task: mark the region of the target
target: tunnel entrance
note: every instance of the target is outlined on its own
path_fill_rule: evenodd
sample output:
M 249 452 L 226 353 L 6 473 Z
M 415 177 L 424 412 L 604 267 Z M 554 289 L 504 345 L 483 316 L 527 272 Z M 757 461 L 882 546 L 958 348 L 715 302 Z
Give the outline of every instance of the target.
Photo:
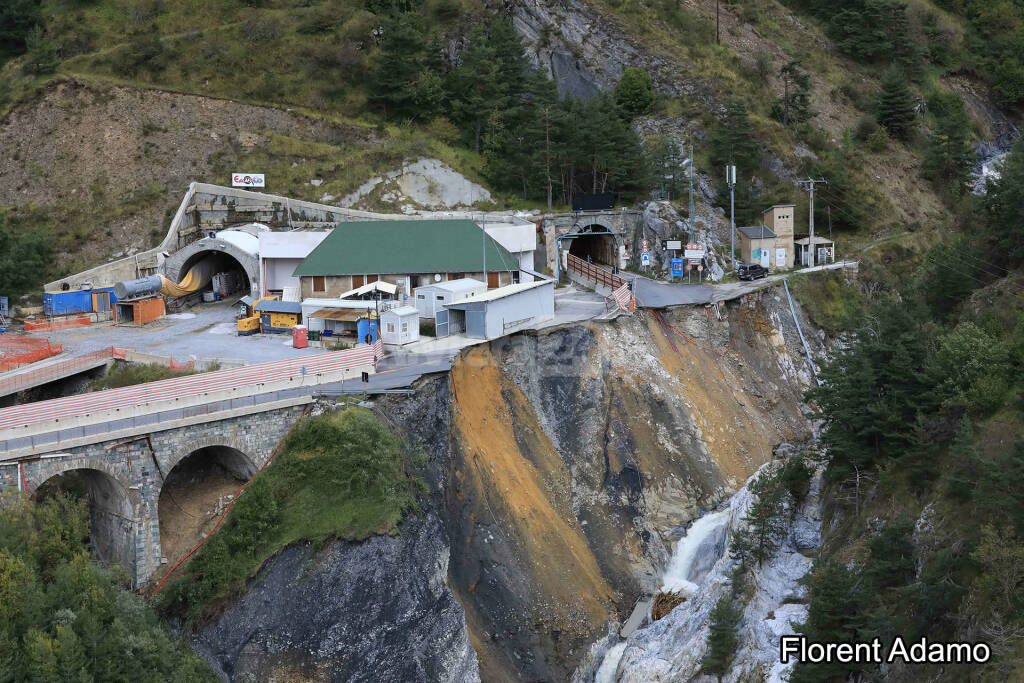
M 89 542 L 94 556 L 103 566 L 121 565 L 134 580 L 136 567 L 136 521 L 133 514 L 133 507 L 126 488 L 112 476 L 103 471 L 92 469 L 74 469 L 55 476 L 42 483 L 37 489 L 34 497 L 39 502 L 59 492 L 87 500 L 90 516 L 90 535 Z
M 237 449 L 224 446 L 212 446 L 198 449 L 181 460 L 166 477 L 159 496 L 158 509 L 162 555 L 172 563 L 178 560 L 208 534 L 241 485 L 255 474 L 256 468 L 246 455 Z
M 251 282 L 243 265 L 233 256 L 223 251 L 199 251 L 184 262 L 177 275 L 177 282 L 184 282 L 192 269 L 201 265 L 202 269 L 197 269 L 197 273 L 201 271 L 210 279 L 209 283 L 204 285 L 200 291 L 213 291 L 225 298 L 234 294 L 248 294 L 251 290 Z
M 585 261 L 589 256 L 591 261 L 609 268 L 617 264 L 618 249 L 615 237 L 611 234 L 597 234 L 589 235 L 584 232 L 581 236 L 575 237 L 570 240 L 569 253 Z M 595 226 L 597 233 L 604 232 L 606 228 Z

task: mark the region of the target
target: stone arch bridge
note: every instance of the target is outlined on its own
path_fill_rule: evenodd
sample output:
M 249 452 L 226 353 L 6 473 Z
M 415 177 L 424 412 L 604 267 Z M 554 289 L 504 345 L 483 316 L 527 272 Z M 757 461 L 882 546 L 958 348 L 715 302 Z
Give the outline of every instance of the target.
M 144 583 L 161 566 L 163 557 L 160 534 L 161 493 L 165 483 L 183 463 L 197 458 L 215 462 L 238 479 L 247 479 L 266 463 L 277 445 L 304 412 L 306 405 L 300 404 L 269 411 L 253 413 L 141 434 L 133 437 L 107 439 L 16 462 L 0 463 L 0 489 L 18 489 L 31 499 L 42 486 L 71 473 L 78 474 L 85 486 L 89 501 L 94 552 L 102 563 L 123 565 L 136 586 Z

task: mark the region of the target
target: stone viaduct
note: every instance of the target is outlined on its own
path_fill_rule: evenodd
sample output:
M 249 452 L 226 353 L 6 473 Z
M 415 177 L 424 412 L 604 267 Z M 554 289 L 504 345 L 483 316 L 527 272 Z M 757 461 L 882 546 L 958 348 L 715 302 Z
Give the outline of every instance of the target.
M 90 507 L 93 547 L 100 562 L 125 566 L 134 585 L 142 585 L 163 563 L 160 534 L 160 496 L 164 483 L 178 465 L 188 458 L 212 458 L 238 479 L 247 479 L 266 463 L 277 445 L 302 414 L 306 406 L 301 404 L 265 411 L 147 432 L 128 438 L 112 438 L 20 461 L 0 463 L 0 490 L 20 490 L 20 495 L 32 497 L 42 484 L 72 472 L 78 473 L 86 486 Z

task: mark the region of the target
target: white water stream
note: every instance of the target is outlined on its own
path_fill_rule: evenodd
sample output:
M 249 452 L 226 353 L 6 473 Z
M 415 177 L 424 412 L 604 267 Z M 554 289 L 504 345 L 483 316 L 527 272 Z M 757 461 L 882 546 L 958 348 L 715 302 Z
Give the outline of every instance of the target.
M 724 553 L 728 525 L 730 520 L 730 508 L 705 514 L 693 523 L 684 537 L 680 539 L 663 575 L 661 592 L 681 592 L 688 598 L 693 596 L 699 588 L 698 582 Z M 595 674 L 595 683 L 613 683 L 617 680 L 618 666 L 626 647 L 624 640 L 609 648 Z

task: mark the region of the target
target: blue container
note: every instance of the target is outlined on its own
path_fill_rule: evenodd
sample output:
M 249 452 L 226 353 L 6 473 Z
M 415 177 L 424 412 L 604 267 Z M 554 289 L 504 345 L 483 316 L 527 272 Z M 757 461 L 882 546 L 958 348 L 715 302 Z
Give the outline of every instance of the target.
M 78 313 L 92 312 L 92 290 L 71 290 L 67 291 L 43 293 L 43 304 L 45 315 L 54 316 Z
M 376 320 L 372 320 L 365 318 L 357 320 L 357 333 L 359 343 L 366 343 L 367 334 L 371 334 L 371 339 L 370 343 L 376 342 L 378 333 Z

